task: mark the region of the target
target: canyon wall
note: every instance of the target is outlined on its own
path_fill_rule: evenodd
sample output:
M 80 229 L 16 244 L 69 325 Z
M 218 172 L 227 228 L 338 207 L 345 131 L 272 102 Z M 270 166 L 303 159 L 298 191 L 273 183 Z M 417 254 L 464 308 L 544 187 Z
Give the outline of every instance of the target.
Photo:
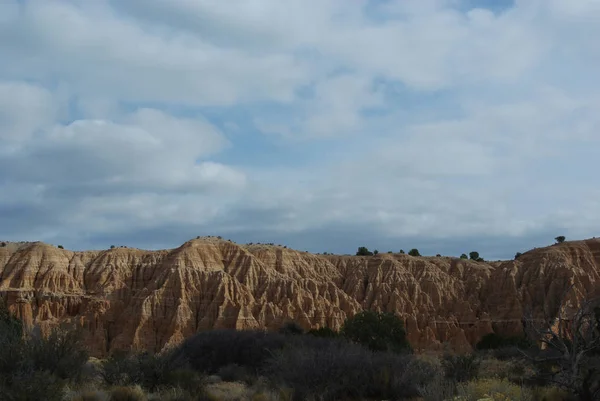
M 445 342 L 460 350 L 467 350 L 484 335 L 493 331 L 505 335 L 520 334 L 524 311 L 531 307 L 540 310 L 555 311 L 566 288 L 572 287 L 575 301 L 600 288 L 600 240 L 594 239 L 560 244 L 527 252 L 515 261 L 495 262 L 477 262 L 447 257 L 413 257 L 402 254 L 383 254 L 367 257 L 310 254 L 276 246 L 256 245 L 244 246 L 212 237 L 192 240 L 173 250 L 147 251 L 129 248 L 118 248 L 102 251 L 73 252 L 42 243 L 8 243 L 0 249 L 0 292 L 11 310 L 30 327 L 37 326 L 43 330 L 60 325 L 77 326 L 83 329 L 86 341 L 94 356 L 103 356 L 112 350 L 130 347 L 158 351 L 201 330 L 217 328 L 279 328 L 285 321 L 294 320 L 306 329 L 326 326 L 339 329 L 345 318 L 365 309 L 398 313 L 405 320 L 409 339 L 415 348 L 439 347 Z

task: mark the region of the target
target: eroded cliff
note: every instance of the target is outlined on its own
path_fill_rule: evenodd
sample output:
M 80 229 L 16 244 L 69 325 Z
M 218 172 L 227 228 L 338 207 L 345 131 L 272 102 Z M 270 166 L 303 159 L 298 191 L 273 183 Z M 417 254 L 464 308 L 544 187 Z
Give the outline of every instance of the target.
M 0 248 L 0 290 L 11 310 L 22 318 L 28 326 L 39 325 L 42 329 L 61 324 L 75 324 L 82 327 L 93 355 L 101 356 L 114 349 L 133 347 L 158 351 L 200 330 L 215 328 L 279 328 L 286 320 L 294 320 L 306 328 L 326 325 L 338 329 L 347 317 L 363 309 L 394 311 L 405 319 L 411 343 L 417 348 L 434 347 L 446 342 L 459 349 L 466 349 L 492 330 L 504 334 L 515 334 L 521 330 L 521 320 L 526 307 L 554 309 L 563 290 L 572 285 L 580 297 L 599 288 L 600 240 L 570 242 L 528 252 L 515 261 L 486 263 L 443 257 L 414 257 L 398 254 L 383 254 L 372 257 L 314 255 L 280 247 L 259 245 L 244 246 L 210 237 L 192 240 L 173 250 L 149 251 L 127 248 L 117 248 L 104 251 L 72 252 L 41 243 L 9 244 Z

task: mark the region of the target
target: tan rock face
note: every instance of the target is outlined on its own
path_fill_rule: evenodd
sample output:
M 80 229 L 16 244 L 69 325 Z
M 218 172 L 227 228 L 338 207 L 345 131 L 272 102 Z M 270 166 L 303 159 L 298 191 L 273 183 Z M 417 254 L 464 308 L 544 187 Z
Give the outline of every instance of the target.
M 479 263 L 453 258 L 415 258 L 407 255 L 385 254 L 369 257 L 314 255 L 274 246 L 243 246 L 213 238 L 191 240 L 175 250 L 154 251 L 120 248 L 105 251 L 75 252 L 59 249 L 42 243 L 12 244 L 0 248 L 0 291 L 11 309 L 29 325 L 37 324 L 46 329 L 59 324 L 74 324 L 82 328 L 94 356 L 102 356 L 115 349 L 134 348 L 158 351 L 202 330 L 216 328 L 279 328 L 286 320 L 294 320 L 306 328 L 328 326 L 338 330 L 346 318 L 364 309 L 395 312 L 404 317 L 411 343 L 417 348 L 435 347 L 447 342 L 461 350 L 467 350 L 484 335 L 492 331 L 507 335 L 520 333 L 524 310 L 529 307 L 555 309 L 562 291 L 573 283 L 578 298 L 600 288 L 600 239 L 572 242 L 526 252 L 516 261 Z

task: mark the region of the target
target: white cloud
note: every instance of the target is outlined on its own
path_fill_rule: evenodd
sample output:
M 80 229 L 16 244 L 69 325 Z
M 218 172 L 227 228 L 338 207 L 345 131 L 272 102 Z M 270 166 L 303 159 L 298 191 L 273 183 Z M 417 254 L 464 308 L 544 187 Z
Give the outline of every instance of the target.
M 351 227 L 390 242 L 397 238 L 470 238 L 526 236 L 560 227 L 582 236 L 591 235 L 600 210 L 588 187 L 598 166 L 600 86 L 596 71 L 600 65 L 600 8 L 595 0 L 519 1 L 503 10 L 466 9 L 467 2 L 451 0 L 403 1 L 287 1 L 137 0 L 84 2 L 31 0 L 0 5 L 0 56 L 9 62 L 0 63 L 0 188 L 0 206 L 0 234 L 76 236 L 83 228 L 104 238 L 129 231 L 191 226 L 268 233 L 324 233 L 332 227 Z M 152 243 L 170 243 L 166 236 Z
M 57 116 L 58 110 L 52 95 L 48 90 L 37 86 L 22 82 L 4 82 L 0 81 L 0 128 L 0 141 L 11 142 L 17 142 L 27 141 L 40 128 L 54 121 Z

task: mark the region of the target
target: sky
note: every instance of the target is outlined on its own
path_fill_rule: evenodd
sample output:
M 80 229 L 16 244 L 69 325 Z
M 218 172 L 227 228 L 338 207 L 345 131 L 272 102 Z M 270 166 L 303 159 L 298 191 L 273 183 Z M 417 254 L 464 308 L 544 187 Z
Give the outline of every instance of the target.
M 131 0 L 1 0 L 0 5 L 0 240 L 43 241 L 73 249 L 102 249 L 118 244 L 147 249 L 173 248 L 196 236 L 219 235 L 237 242 L 272 242 L 311 252 L 353 253 L 361 245 L 384 252 L 418 248 L 424 255 L 458 255 L 476 250 L 486 259 L 512 258 L 516 252 L 550 244 L 558 234 L 577 240 L 600 235 L 600 0 Z

